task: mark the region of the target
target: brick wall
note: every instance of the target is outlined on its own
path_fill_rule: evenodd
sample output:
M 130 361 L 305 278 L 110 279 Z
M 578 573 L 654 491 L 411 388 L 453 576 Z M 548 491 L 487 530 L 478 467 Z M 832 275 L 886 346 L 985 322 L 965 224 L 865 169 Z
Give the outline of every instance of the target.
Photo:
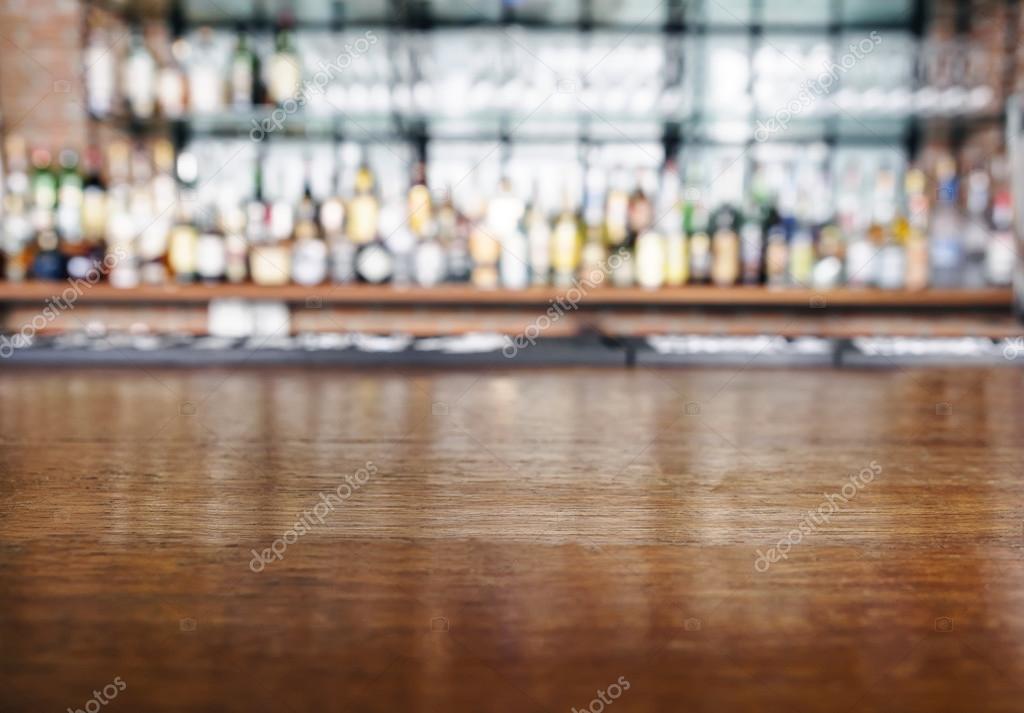
M 57 149 L 66 145 L 81 149 L 86 141 L 86 120 L 82 79 L 81 40 L 83 8 L 80 0 L 1 0 L 0 5 L 0 110 L 3 116 L 5 131 L 24 135 L 31 146 L 40 146 Z

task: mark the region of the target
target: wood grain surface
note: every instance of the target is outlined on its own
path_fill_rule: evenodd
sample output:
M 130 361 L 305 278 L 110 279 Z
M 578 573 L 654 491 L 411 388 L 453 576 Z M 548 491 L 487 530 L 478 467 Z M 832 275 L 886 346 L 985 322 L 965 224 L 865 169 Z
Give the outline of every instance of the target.
M 523 712 L 806 711 L 811 712 L 1024 711 L 1024 372 L 1017 368 L 942 370 L 733 370 L 302 371 L 281 369 L 0 371 L 0 712 L 98 710 L 93 695 L 119 678 L 126 688 L 100 707 L 105 711 L 494 711 Z M 807 527 L 809 514 L 843 493 L 855 492 L 826 519 Z M 754 564 L 786 537 L 793 545 L 762 572 Z M 274 547 L 283 558 L 254 563 L 252 552 Z M 323 494 L 335 507 L 319 522 L 313 518 Z M 849 479 L 876 464 L 871 482 Z M 312 527 L 286 535 L 303 516 Z

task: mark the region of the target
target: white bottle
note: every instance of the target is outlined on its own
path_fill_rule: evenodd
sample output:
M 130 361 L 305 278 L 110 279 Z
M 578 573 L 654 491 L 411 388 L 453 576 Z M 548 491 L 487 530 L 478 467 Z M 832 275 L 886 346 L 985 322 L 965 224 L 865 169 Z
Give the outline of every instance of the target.
M 505 235 L 502 241 L 502 250 L 499 262 L 501 284 L 508 289 L 525 289 L 530 283 L 530 274 L 528 252 L 528 242 L 526 237 L 520 229 L 513 229 L 510 233 Z
M 111 46 L 107 32 L 101 27 L 93 32 L 83 58 L 86 74 L 87 107 L 90 113 L 97 117 L 105 117 L 112 112 L 116 82 L 115 52 L 111 52 Z
M 660 234 L 651 229 L 640 234 L 637 239 L 635 251 L 637 284 L 646 289 L 657 289 L 663 285 L 666 273 L 665 266 L 666 251 L 664 239 Z
M 196 271 L 202 281 L 218 281 L 224 278 L 227 263 L 226 246 L 223 236 L 208 230 L 202 232 L 197 239 L 196 250 Z
M 548 285 L 550 280 L 551 260 L 551 232 L 549 224 L 542 211 L 536 207 L 530 209 L 528 221 L 528 249 L 531 278 L 533 285 Z
M 123 66 L 122 84 L 132 115 L 141 119 L 151 118 L 155 110 L 156 74 L 156 64 L 154 58 L 145 45 L 142 35 L 137 31 L 132 34 L 132 45 L 128 56 Z
M 428 239 L 422 241 L 417 245 L 414 260 L 414 270 L 415 280 L 418 285 L 424 287 L 432 287 L 443 281 L 446 270 L 446 258 L 443 248 L 436 239 Z
M 211 114 L 220 111 L 224 104 L 225 85 L 223 79 L 223 69 L 217 59 L 211 45 L 209 28 L 204 28 L 201 32 L 200 40 L 194 51 L 188 74 L 190 108 L 194 114 Z
M 873 243 L 867 239 L 866 235 L 861 232 L 848 244 L 846 258 L 846 280 L 848 285 L 854 287 L 861 287 L 876 284 L 876 276 L 877 264 L 874 262 L 877 250 Z
M 326 280 L 328 273 L 328 262 L 327 247 L 323 240 L 316 238 L 306 238 L 295 242 L 292 257 L 292 278 L 295 283 L 305 286 L 313 286 L 321 284 Z

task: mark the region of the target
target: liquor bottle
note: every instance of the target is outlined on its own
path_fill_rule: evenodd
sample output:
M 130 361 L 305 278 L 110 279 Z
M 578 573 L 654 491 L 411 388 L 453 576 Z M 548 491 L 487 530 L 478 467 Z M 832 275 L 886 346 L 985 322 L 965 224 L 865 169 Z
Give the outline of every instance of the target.
M 307 178 L 303 196 L 297 211 L 297 219 L 294 230 L 294 241 L 292 259 L 292 280 L 298 284 L 308 286 L 319 285 L 326 280 L 328 272 L 328 253 L 326 244 L 320 237 L 316 220 L 318 210 L 313 200 L 310 186 Z
M 391 255 L 391 283 L 399 287 L 406 287 L 413 283 L 414 276 L 414 255 L 417 241 L 409 225 L 409 217 L 407 211 L 407 204 L 400 195 L 392 194 L 382 200 L 378 218 L 378 230 L 382 244 Z
M 525 224 L 527 235 L 531 280 L 532 284 L 536 286 L 545 286 L 550 283 L 551 263 L 551 229 L 549 221 L 541 205 L 539 186 L 534 188 L 534 193 L 526 213 Z
M 773 215 L 770 219 L 766 233 L 764 260 L 764 266 L 765 284 L 771 287 L 781 287 L 786 285 L 788 273 L 789 255 L 788 235 L 786 222 L 779 215 Z
M 286 20 L 279 25 L 275 38 L 275 52 L 271 57 L 268 63 L 267 89 L 270 101 L 277 105 L 283 104 L 286 100 L 294 98 L 299 91 L 301 79 L 301 69 L 299 59 L 292 46 L 293 41 L 290 22 Z
M 136 28 L 131 31 L 131 42 L 127 57 L 123 66 L 122 86 L 124 90 L 128 113 L 137 118 L 145 120 L 153 116 L 156 104 L 157 70 L 156 63 L 146 44 L 141 29 Z
M 248 110 L 253 106 L 257 91 L 257 78 L 259 74 L 257 55 L 250 50 L 248 38 L 244 32 L 244 27 L 240 25 L 237 28 L 237 40 L 231 63 L 230 88 L 230 99 L 232 108 L 236 110 Z
M 108 223 L 106 232 L 107 254 L 107 261 L 110 266 L 108 273 L 108 281 L 112 287 L 128 289 L 136 287 L 139 283 L 140 274 L 135 242 L 136 224 L 129 211 L 127 192 L 115 189 L 120 187 L 112 183 L 112 189 L 108 199 Z
M 92 244 L 98 244 L 103 240 L 107 218 L 106 213 L 106 188 L 102 175 L 102 157 L 100 152 L 96 147 L 91 147 L 85 153 L 85 164 L 86 176 L 83 187 L 81 223 L 84 237 L 86 241 Z
M 424 235 L 417 244 L 414 259 L 414 275 L 416 284 L 422 287 L 432 287 L 444 281 L 447 267 L 446 256 L 439 237 L 439 229 L 437 221 L 432 221 L 426 226 Z
M 686 283 L 689 273 L 689 259 L 686 240 L 683 230 L 683 214 L 680 199 L 680 181 L 675 162 L 670 159 L 666 163 L 662 173 L 657 212 L 658 231 L 664 238 L 665 255 L 664 272 L 664 283 L 669 286 L 679 286 Z
M 261 225 L 254 234 L 256 238 L 250 249 L 250 274 L 255 284 L 263 286 L 282 286 L 288 284 L 292 274 L 291 263 L 292 256 L 289 241 L 294 223 L 291 213 L 291 206 L 281 200 L 264 206 L 264 214 Z
M 160 140 L 154 146 L 152 172 L 146 154 L 141 149 L 134 152 L 132 162 L 132 183 L 129 200 L 130 212 L 137 227 L 136 256 L 139 262 L 139 280 L 145 284 L 164 284 L 168 278 L 168 265 L 167 258 L 174 221 L 179 218 L 177 211 L 173 210 L 177 196 L 177 186 L 174 181 L 173 170 L 174 155 L 173 148 L 168 141 Z M 187 179 L 192 182 L 193 178 L 190 174 Z
M 198 234 L 193 219 L 191 204 L 193 200 L 183 198 L 178 204 L 175 222 L 169 233 L 167 258 L 171 274 L 176 281 L 182 283 L 189 283 L 195 280 L 197 272 L 197 260 Z
M 37 224 L 39 228 L 49 227 L 52 223 L 52 213 L 56 206 L 58 194 L 58 184 L 57 175 L 52 168 L 50 151 L 40 148 L 31 151 L 33 171 L 32 169 L 31 186 L 32 202 L 34 210 L 41 215 L 45 213 L 45 218 L 38 218 L 41 222 Z
M 188 81 L 183 66 L 188 60 L 191 53 L 191 47 L 185 38 L 176 38 L 171 44 L 169 54 L 158 71 L 157 78 L 156 99 L 161 114 L 168 119 L 178 119 L 185 113 L 187 101 L 188 87 Z
M 360 280 L 373 284 L 384 283 L 391 278 L 394 268 L 394 260 L 392 254 L 378 234 L 378 228 L 381 212 L 378 201 L 374 193 L 374 177 L 368 166 L 364 162 L 358 169 L 355 180 L 355 194 L 349 205 L 347 231 L 350 239 L 357 249 L 355 260 L 356 274 Z
M 730 206 L 725 206 L 718 210 L 713 220 L 714 232 L 712 239 L 712 261 L 711 274 L 712 282 L 718 286 L 731 286 L 736 284 L 740 277 L 740 241 L 737 229 L 739 223 L 737 211 Z
M 907 202 L 906 247 L 906 258 L 907 270 L 905 280 L 905 288 L 913 290 L 925 289 L 929 282 L 929 249 L 926 230 L 928 222 L 928 202 L 926 194 L 926 178 L 922 171 L 916 168 L 908 171 L 905 180 L 905 190 Z
M 5 215 L 5 211 L 7 206 L 6 195 L 7 190 L 5 162 L 5 152 L 3 144 L 0 142 L 0 279 L 5 274 L 7 255 L 5 248 L 5 233 L 4 229 L 6 224 Z M 0 124 L 0 131 L 2 131 L 2 124 Z
M 650 229 L 654 220 L 653 206 L 645 188 L 647 173 L 642 173 L 637 179 L 635 187 L 629 198 L 628 207 L 628 236 L 629 246 L 633 245 L 640 234 Z
M 198 236 L 196 240 L 195 255 L 195 268 L 198 278 L 202 281 L 208 283 L 217 283 L 223 281 L 226 273 L 227 263 L 227 253 L 225 239 L 217 227 L 213 207 L 209 206 L 200 211 L 198 223 Z
M 709 219 L 707 210 L 700 198 L 688 202 L 684 216 L 684 221 L 689 249 L 691 281 L 697 284 L 707 283 L 711 275 L 711 241 L 708 231 L 708 225 Z
M 878 266 L 876 276 L 877 286 L 883 289 L 902 289 L 906 286 L 907 262 L 905 245 L 908 226 L 904 220 L 898 220 L 885 229 L 882 247 L 878 252 L 876 259 Z
M 344 231 L 344 224 L 346 211 L 344 201 L 339 196 L 332 196 L 324 200 L 320 207 L 319 217 L 321 230 L 327 243 L 328 251 L 329 269 L 331 281 L 340 284 L 350 283 L 355 280 L 355 245 L 349 240 Z
M 369 167 L 364 164 L 358 169 L 355 181 L 355 194 L 349 203 L 347 231 L 350 239 L 356 246 L 363 246 L 369 244 L 376 236 L 379 209 L 377 200 L 373 192 L 374 188 L 374 179 Z
M 842 277 L 843 264 L 842 259 L 842 249 L 843 243 L 841 230 L 834 223 L 828 223 L 822 227 L 819 234 L 818 249 L 818 259 L 814 266 L 811 281 L 814 289 L 831 289 L 838 286 Z
M 500 281 L 506 288 L 521 289 L 527 287 L 529 280 L 529 261 L 526 236 L 521 229 L 521 225 L 525 207 L 522 201 L 515 195 L 507 178 L 502 178 L 497 192 L 489 201 L 486 212 L 486 231 L 499 242 L 501 251 L 498 259 Z
M 584 243 L 581 251 L 580 272 L 584 280 L 591 284 L 603 283 L 607 272 L 608 250 L 605 237 L 604 206 L 605 196 L 604 173 L 596 169 L 590 169 L 587 173 L 583 207 Z
M 518 290 L 527 288 L 530 283 L 530 278 L 528 246 L 524 222 L 520 211 L 520 219 L 504 236 L 502 242 L 502 250 L 499 262 L 501 283 L 505 288 Z
M 445 253 L 446 261 L 445 273 L 449 281 L 461 283 L 469 281 L 472 268 L 472 263 L 469 253 L 469 226 L 464 217 L 459 214 L 453 202 L 450 186 L 445 192 L 445 198 L 438 209 L 437 218 L 438 239 Z
M 792 237 L 789 247 L 789 283 L 794 286 L 806 288 L 811 286 L 816 256 L 813 235 L 809 228 L 801 225 L 796 227 L 792 232 Z
M 1013 208 L 1011 194 L 1007 188 L 997 189 L 993 199 L 992 214 L 993 233 L 987 243 L 985 255 L 985 271 L 987 283 L 994 286 L 1007 286 L 1011 284 L 1017 255 L 1013 230 Z
M 628 174 L 622 169 L 618 169 L 613 173 L 612 182 L 607 195 L 605 214 L 605 225 L 606 241 L 610 250 L 614 250 L 626 244 L 629 227 L 629 207 L 630 197 L 628 191 Z
M 244 282 L 248 277 L 248 268 L 249 246 L 245 234 L 246 214 L 242 207 L 236 204 L 222 207 L 220 215 L 220 225 L 224 238 L 225 266 L 225 277 L 228 282 L 236 284 Z
M 152 178 L 147 181 L 148 167 L 142 157 L 137 151 L 133 169 L 134 183 L 132 191 L 133 214 L 141 231 L 138 239 L 137 256 L 139 260 L 140 281 L 145 284 L 165 284 L 169 276 L 167 255 L 169 248 L 171 232 L 177 215 L 178 185 L 175 175 L 175 154 L 172 144 L 167 139 L 160 139 L 153 144 L 153 165 Z M 189 185 L 194 182 L 193 168 L 185 162 L 182 167 L 182 179 Z
M 479 289 L 496 289 L 501 281 L 498 266 L 501 255 L 501 242 L 489 229 L 480 200 L 475 197 L 467 202 L 467 217 L 469 229 L 468 244 L 472 267 L 470 282 Z
M 759 284 L 764 280 L 763 271 L 764 235 L 762 227 L 762 221 L 753 210 L 748 210 L 743 220 L 739 231 L 741 256 L 741 280 L 743 284 L 752 285 Z
M 964 258 L 964 229 L 962 219 L 957 207 L 958 182 L 953 161 L 948 157 L 940 161 L 937 169 L 938 183 L 938 197 L 930 228 L 930 241 L 931 253 L 930 258 L 932 282 L 936 287 L 948 288 L 959 286 L 962 277 Z
M 665 274 L 666 251 L 664 237 L 654 229 L 647 229 L 640 233 L 635 243 L 636 279 L 637 284 L 646 289 L 658 289 L 664 284 Z
M 847 285 L 853 287 L 866 287 L 876 283 L 877 265 L 875 259 L 878 249 L 866 231 L 862 228 L 858 228 L 851 236 L 846 251 L 846 259 L 845 272 Z
M 19 281 L 27 277 L 31 260 L 33 228 L 30 214 L 31 186 L 27 149 L 25 141 L 19 135 L 9 134 L 5 141 L 5 152 L 9 170 L 6 180 L 6 189 L 4 194 L 3 239 L 3 251 L 7 257 L 5 264 L 5 279 Z
M 988 220 L 989 212 L 990 179 L 987 171 L 976 169 L 968 173 L 966 198 L 967 218 L 964 236 L 964 268 L 961 283 L 964 287 L 979 288 L 986 284 L 985 269 L 985 255 L 991 232 Z
M 83 58 L 85 70 L 86 103 L 89 112 L 93 117 L 102 118 L 107 116 L 113 111 L 116 85 L 116 53 L 111 51 L 111 42 L 107 30 L 99 26 L 91 33 Z
M 209 27 L 202 27 L 199 32 L 199 38 L 193 50 L 188 75 L 190 110 L 195 114 L 213 114 L 222 110 L 224 103 L 224 86 L 222 70 L 212 45 L 212 33 Z
M 60 280 L 66 278 L 66 260 L 59 250 L 59 238 L 53 229 L 47 228 L 38 233 L 36 251 L 32 263 L 31 273 L 34 279 L 43 280 Z
M 570 191 L 567 187 L 563 194 L 563 210 L 556 221 L 552 235 L 551 244 L 552 249 L 551 260 L 553 275 L 553 284 L 558 287 L 569 287 L 575 277 L 579 264 L 582 239 L 582 229 L 581 220 L 577 216 Z
M 428 228 L 433 229 L 432 223 L 433 219 L 432 213 L 431 196 L 426 183 L 426 172 L 425 165 L 421 162 L 417 162 L 414 168 L 413 177 L 408 194 L 408 225 L 414 236 L 418 239 L 422 238 L 426 235 Z
M 78 154 L 70 149 L 64 149 L 59 153 L 60 174 L 58 178 L 58 193 L 56 213 L 56 226 L 59 236 L 65 245 L 79 245 L 82 241 L 82 222 L 83 179 L 79 171 L 79 163 Z

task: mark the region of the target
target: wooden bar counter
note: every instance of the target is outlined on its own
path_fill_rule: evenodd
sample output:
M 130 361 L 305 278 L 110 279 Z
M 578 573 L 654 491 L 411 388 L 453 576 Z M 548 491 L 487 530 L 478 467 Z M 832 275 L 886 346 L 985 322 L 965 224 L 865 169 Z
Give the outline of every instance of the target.
M 0 370 L 0 711 L 270 711 L 759 712 L 1022 711 L 1024 705 L 1024 371 L 1014 366 L 991 369 L 770 370 L 755 367 L 735 369 L 601 369 L 438 371 L 247 369 Z

